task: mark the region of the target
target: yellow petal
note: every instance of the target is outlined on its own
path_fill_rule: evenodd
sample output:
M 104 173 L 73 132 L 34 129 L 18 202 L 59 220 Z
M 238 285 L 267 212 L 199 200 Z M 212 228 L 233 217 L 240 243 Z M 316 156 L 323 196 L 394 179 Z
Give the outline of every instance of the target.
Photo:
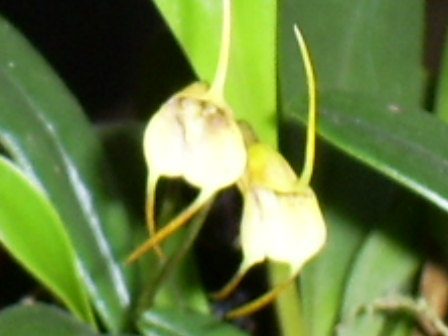
M 256 143 L 248 148 L 248 160 L 246 176 L 249 184 L 254 187 L 264 187 L 276 191 L 287 192 L 293 190 L 297 179 L 296 174 L 281 154 L 268 145 L 263 143 Z

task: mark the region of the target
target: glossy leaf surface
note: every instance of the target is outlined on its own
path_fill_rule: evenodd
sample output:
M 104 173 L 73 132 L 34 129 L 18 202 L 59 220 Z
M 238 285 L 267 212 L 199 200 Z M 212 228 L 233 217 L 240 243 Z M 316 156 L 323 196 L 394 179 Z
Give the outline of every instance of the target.
M 390 105 L 383 101 L 375 100 L 370 97 L 338 93 L 333 93 L 321 97 L 320 128 L 321 135 L 334 145 L 426 198 L 443 209 L 448 210 L 448 186 L 445 182 L 448 171 L 448 148 L 445 144 L 448 140 L 448 125 L 441 123 L 439 119 L 424 112 L 400 106 Z M 288 120 L 293 121 L 295 116 Z
M 42 304 L 34 304 L 32 305 L 16 305 L 4 310 L 0 311 L 0 334 L 3 336 L 40 336 L 47 335 L 70 336 L 100 336 L 84 324 L 82 324 L 64 311 L 56 307 Z
M 17 30 L 4 20 L 0 20 L 0 43 L 3 47 L 0 51 L 0 143 L 29 176 L 45 190 L 59 214 L 74 245 L 81 266 L 84 282 L 101 316 L 110 329 L 118 331 L 126 318 L 126 313 L 131 300 L 127 280 L 120 259 L 131 249 L 130 230 L 121 205 L 110 185 L 108 177 L 108 168 L 103 157 L 99 142 L 77 103 L 60 80 Z
M 151 310 L 145 313 L 140 323 L 140 329 L 144 335 L 159 336 L 175 336 L 179 335 L 188 336 L 243 336 L 247 334 L 234 327 L 229 324 L 220 321 L 214 317 L 184 310 L 177 310 L 160 308 Z
M 28 178 L 16 167 L 4 158 L 0 156 L 0 240 L 10 253 L 31 273 L 53 292 L 81 319 L 87 322 L 93 323 L 93 316 L 87 294 L 81 281 L 74 249 L 59 217 L 46 196 L 37 186 L 32 184 Z

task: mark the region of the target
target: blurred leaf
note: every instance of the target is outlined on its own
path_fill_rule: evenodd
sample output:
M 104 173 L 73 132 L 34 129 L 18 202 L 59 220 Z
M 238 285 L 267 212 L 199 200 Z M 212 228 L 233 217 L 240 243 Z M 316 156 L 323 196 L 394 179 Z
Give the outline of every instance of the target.
M 320 204 L 328 227 L 328 241 L 323 251 L 305 267 L 299 279 L 302 295 L 302 307 L 307 327 L 307 335 L 312 336 L 333 335 L 335 326 L 339 318 L 339 312 L 347 278 L 357 254 L 369 232 L 390 209 L 390 204 L 396 195 L 394 185 L 381 176 L 370 171 L 349 157 L 343 156 L 332 147 L 319 144 L 319 150 L 318 164 L 313 184 L 318 192 Z M 283 129 L 282 133 L 289 139 L 297 136 L 297 130 L 291 129 Z
M 389 104 L 420 106 L 423 96 L 423 74 L 422 65 L 424 22 L 424 0 L 380 0 L 376 1 L 364 0 L 353 1 L 347 0 L 334 0 L 330 3 L 325 0 L 302 1 L 285 0 L 280 2 L 280 46 L 279 55 L 281 96 L 285 108 L 297 108 L 297 103 L 304 99 L 306 91 L 305 78 L 292 29 L 293 24 L 297 23 L 302 31 L 309 46 L 317 73 L 318 88 L 321 92 L 334 91 L 343 91 L 370 95 L 381 99 Z
M 327 140 L 345 152 L 353 156 L 426 198 L 443 209 L 448 210 L 448 185 L 445 180 L 448 173 L 448 125 L 440 122 L 437 118 L 421 111 L 411 110 L 401 106 L 389 105 L 386 102 L 357 95 L 333 93 L 321 97 L 320 122 L 319 126 L 321 135 Z M 294 122 L 295 117 L 291 112 L 289 121 Z
M 323 251 L 311 262 L 305 268 L 303 274 L 300 278 L 300 287 L 303 293 L 302 304 L 307 333 L 310 336 L 323 336 L 332 334 L 340 305 L 342 294 L 346 279 L 346 275 L 352 264 L 354 256 L 359 248 L 361 244 L 364 233 L 362 229 L 356 229 L 348 216 L 341 215 L 336 211 L 326 208 L 325 215 L 329 228 L 329 240 Z M 331 286 L 328 285 L 328 278 L 331 278 Z
M 323 98 L 321 103 L 320 126 L 322 135 L 343 150 L 363 161 L 417 192 L 447 210 L 448 190 L 445 182 L 448 171 L 448 149 L 443 144 L 448 142 L 448 126 L 440 122 L 434 117 L 423 112 L 408 110 L 397 110 L 372 99 L 340 94 L 333 94 Z M 337 171 L 332 168 L 328 175 L 337 180 L 345 176 L 349 176 L 351 182 L 367 188 L 369 195 L 374 184 L 363 178 L 357 178 L 350 169 Z M 384 254 L 377 257 L 386 261 L 390 259 L 403 264 L 403 268 L 410 263 L 405 262 L 410 256 L 405 253 L 395 255 L 393 241 L 380 242 L 386 246 L 392 245 L 392 251 L 384 247 Z M 335 296 L 338 289 L 338 283 L 331 279 L 331 285 L 322 277 L 320 282 L 315 279 L 312 287 L 317 288 L 321 287 L 326 288 L 326 292 L 334 291 Z M 313 314 L 312 321 L 329 318 L 331 307 L 326 306 L 314 311 L 319 317 Z M 304 302 L 310 301 L 319 304 L 319 299 L 323 293 L 316 290 L 312 291 L 308 289 L 303 296 L 316 295 L 311 298 L 304 298 Z M 387 277 L 370 278 L 377 281 L 376 285 L 387 285 Z M 330 239 L 329 247 L 338 243 L 330 240 L 339 239 L 330 233 Z M 370 207 L 378 210 L 378 202 L 372 202 Z M 362 317 L 371 323 L 377 323 L 374 318 Z M 334 255 L 333 263 L 344 262 L 336 259 L 338 255 Z M 308 277 L 307 270 L 304 271 L 304 279 Z M 357 197 L 366 192 L 360 190 Z M 341 184 L 340 191 L 347 188 Z M 360 286 L 364 289 L 370 287 L 365 285 Z M 332 309 L 336 309 L 335 301 Z M 331 300 L 325 303 L 331 305 Z M 388 239 L 384 235 L 381 239 Z M 370 323 L 368 329 L 373 327 Z M 344 239 L 343 244 L 348 244 Z M 314 330 L 321 327 L 315 326 Z M 322 190 L 329 187 L 325 186 Z
M 87 322 L 94 324 L 93 316 L 88 298 L 78 272 L 76 256 L 72 245 L 60 219 L 51 204 L 42 191 L 32 184 L 26 176 L 8 161 L 0 156 L 0 240 L 14 257 L 29 271 L 60 298 L 78 317 Z
M 81 336 L 99 336 L 95 332 L 69 315 L 64 311 L 56 307 L 40 304 L 35 304 L 31 305 L 18 305 L 0 311 L 0 335 L 5 336 Z
M 132 248 L 131 231 L 121 204 L 113 190 L 108 176 L 109 170 L 104 158 L 100 145 L 79 106 L 56 75 L 20 34 L 4 20 L 0 19 L 0 45 L 4 46 L 0 51 L 0 142 L 30 177 L 44 189 L 60 216 L 74 245 L 81 266 L 83 279 L 96 307 L 108 328 L 114 331 L 119 331 L 124 324 L 131 299 L 126 277 L 130 275 L 131 267 L 124 272 L 121 261 Z
M 330 2 L 322 0 L 308 1 L 284 0 L 280 4 L 279 65 L 279 78 L 281 109 L 281 123 L 297 130 L 299 122 L 306 123 L 307 97 L 305 75 L 292 30 L 293 23 L 298 24 L 308 43 L 317 74 L 319 114 L 318 132 L 330 144 L 419 193 L 447 209 L 448 188 L 441 181 L 448 171 L 446 159 L 448 152 L 434 143 L 434 139 L 441 146 L 447 134 L 434 119 L 420 112 L 413 112 L 421 103 L 423 97 L 421 56 L 422 50 L 424 4 L 421 0 L 377 1 L 361 1 L 337 0 Z M 344 294 L 343 290 L 348 274 L 356 274 L 352 263 L 366 230 L 375 223 L 376 213 L 384 215 L 391 200 L 387 184 L 371 176 L 353 173 L 353 168 L 339 162 L 345 157 L 340 153 L 331 167 L 326 167 L 325 152 L 319 157 L 322 147 L 318 146 L 317 170 L 325 170 L 318 177 L 316 192 L 320 198 L 329 223 L 329 241 L 325 251 L 304 269 L 301 281 L 304 313 L 312 336 L 321 336 L 333 334 L 337 317 Z M 403 258 L 404 268 L 411 257 L 408 251 L 398 256 L 395 249 L 398 243 L 386 234 L 379 237 L 375 233 L 366 239 L 368 249 L 371 241 L 386 245 L 383 255 L 374 255 L 379 259 L 392 260 Z M 303 137 L 282 134 L 281 147 L 288 156 L 302 156 L 296 148 Z M 374 278 L 376 288 L 389 285 L 386 278 Z M 386 201 L 381 199 L 381 188 L 385 188 Z M 359 204 L 360 200 L 370 200 L 369 204 Z M 351 206 L 340 206 L 344 201 Z M 437 128 L 435 137 L 432 126 Z M 349 196 L 346 190 L 353 190 Z
M 226 90 L 229 102 L 234 109 L 237 117 L 245 119 L 250 122 L 263 140 L 275 146 L 277 137 L 275 113 L 276 105 L 276 1 L 264 0 L 255 2 L 247 1 L 232 1 L 232 33 L 231 52 Z M 210 83 L 213 79 L 216 70 L 221 38 L 222 1 L 196 0 L 173 1 L 169 0 L 155 0 L 156 3 L 185 52 L 199 78 Z
M 420 101 L 421 91 L 421 57 L 423 22 L 423 1 L 379 1 L 374 4 L 365 0 L 357 2 L 355 7 L 351 1 L 343 0 L 334 1 L 330 7 L 324 0 L 311 1 L 284 1 L 281 10 L 280 84 L 283 113 L 283 122 L 295 122 L 289 117 L 299 115 L 302 122 L 306 119 L 306 91 L 302 66 L 293 65 L 300 61 L 293 35 L 290 30 L 293 23 L 298 22 L 309 44 L 318 74 L 318 85 L 322 93 L 319 98 L 321 107 L 319 133 L 332 144 L 420 193 L 443 208 L 448 209 L 446 199 L 448 186 L 441 182 L 446 173 L 448 153 L 444 148 L 447 130 L 434 119 L 419 112 L 408 111 L 410 106 L 414 110 Z M 406 16 L 406 20 L 396 18 L 397 11 Z M 326 24 L 318 24 L 321 19 Z M 406 60 L 401 56 L 406 53 Z
M 18 305 L 10 307 L 0 311 L 0 335 L 5 336 L 100 336 L 87 326 L 74 319 L 73 317 L 57 307 L 39 303 L 35 303 L 31 305 Z M 129 334 L 113 334 L 116 336 L 137 336 Z
M 438 74 L 438 83 L 436 91 L 435 108 L 435 114 L 439 116 L 443 120 L 448 123 L 448 96 L 447 91 L 448 93 L 448 34 L 445 37 L 445 42 L 443 46 L 443 55 L 440 72 Z
M 299 114 L 302 122 L 306 119 L 306 84 L 295 41 L 291 29 L 292 24 L 298 22 L 309 44 L 318 75 L 318 86 L 322 93 L 318 98 L 321 106 L 319 132 L 330 143 L 423 194 L 442 206 L 446 206 L 445 201 L 440 198 L 440 193 L 445 193 L 448 189 L 441 187 L 433 176 L 433 172 L 444 168 L 445 163 L 439 161 L 437 168 L 432 167 L 433 160 L 443 159 L 447 152 L 434 146 L 430 129 L 434 126 L 440 129 L 436 121 L 417 113 L 408 112 L 409 106 L 413 109 L 419 104 L 422 93 L 421 60 L 423 21 L 423 2 L 418 0 L 408 1 L 378 1 L 374 3 L 365 0 L 359 1 L 354 6 L 352 1 L 337 0 L 329 4 L 323 0 L 297 2 L 289 0 L 282 2 L 280 21 L 281 33 L 279 66 L 283 122 L 295 122 L 288 117 Z M 409 149 L 411 153 L 409 158 L 401 156 Z M 407 18 L 396 18 L 397 11 Z M 437 139 L 442 145 L 444 136 L 440 130 L 442 137 Z M 426 158 L 430 158 L 431 164 L 425 165 Z M 419 127 L 424 119 L 423 132 Z M 434 194 L 433 187 L 441 191 Z M 420 149 L 422 139 L 424 150 Z
M 120 191 L 128 213 L 132 223 L 139 223 L 146 233 L 145 216 L 145 210 L 141 201 L 145 199 L 147 176 L 147 171 L 146 164 L 144 160 L 142 141 L 145 124 L 134 121 L 119 121 L 121 122 L 105 123 L 96 126 L 97 133 L 100 137 L 105 153 L 109 162 L 113 162 L 110 168 L 113 172 L 116 182 L 117 187 Z
M 358 314 L 361 308 L 366 308 L 376 299 L 399 293 L 406 292 L 411 296 L 411 289 L 420 264 L 417 247 L 419 242 L 419 234 L 417 229 L 420 222 L 418 215 L 419 209 L 415 200 L 406 196 L 381 224 L 379 228 L 370 234 L 357 256 L 347 283 L 341 315 L 341 323 L 338 329 L 340 335 L 347 336 L 357 335 L 374 336 L 381 334 L 388 327 L 388 335 L 394 335 L 391 323 L 393 320 L 381 313 L 371 314 Z M 399 324 L 400 320 L 394 322 L 396 328 Z
M 140 331 L 146 336 L 209 336 L 243 336 L 247 334 L 236 328 L 211 316 L 180 309 L 166 309 L 160 308 L 158 309 L 152 309 L 144 313 L 139 324 Z
M 442 144 L 447 140 L 448 131 L 434 118 L 422 112 L 396 110 L 371 99 L 359 97 L 353 98 L 346 94 L 335 94 L 323 97 L 321 105 L 323 105 L 320 116 L 322 134 L 345 151 L 372 164 L 376 168 L 387 166 L 389 172 L 394 171 L 393 178 L 401 175 L 401 180 L 418 184 L 420 178 L 433 189 L 445 188 L 443 181 L 447 170 L 446 159 L 448 154 Z M 331 326 L 342 294 L 338 294 L 342 284 L 337 281 L 338 276 L 344 276 L 345 264 L 343 256 L 338 255 L 339 247 L 332 251 L 332 246 L 341 244 L 350 251 L 349 244 L 356 236 L 356 224 L 344 234 L 344 227 L 336 226 L 333 218 L 329 217 L 329 226 L 336 228 L 331 230 L 329 236 L 328 250 L 305 270 L 302 281 L 304 301 L 304 314 L 310 318 L 308 322 L 314 335 L 328 335 L 325 331 Z M 339 191 L 332 190 L 340 198 L 346 197 L 343 191 L 354 181 L 369 188 L 369 194 L 373 193 L 371 187 L 379 183 L 367 183 L 365 178 L 354 175 L 352 169 L 347 168 L 330 167 L 327 171 L 333 182 L 349 175 L 351 180 L 340 184 Z M 350 221 L 351 213 L 347 212 L 337 221 Z M 325 267 L 325 261 L 338 269 L 331 271 Z M 369 207 L 378 211 L 378 202 L 372 202 Z M 387 248 L 381 257 L 388 261 Z M 330 285 L 324 273 L 332 275 Z M 432 195 L 434 191 L 427 188 L 426 195 Z M 328 190 L 328 181 L 321 191 Z M 342 243 L 339 242 L 339 234 L 343 235 Z M 378 286 L 385 279 L 380 276 Z M 435 146 L 435 139 L 439 139 L 440 144 Z M 325 272 L 319 276 L 316 269 Z M 317 325 L 312 322 L 317 320 L 322 321 Z M 358 196 L 366 191 L 359 190 Z M 326 165 L 325 159 L 320 165 Z M 394 256 L 391 250 L 390 259 Z M 405 176 L 412 173 L 415 176 Z M 409 256 L 401 255 L 405 259 Z M 294 138 L 290 136 L 287 141 Z

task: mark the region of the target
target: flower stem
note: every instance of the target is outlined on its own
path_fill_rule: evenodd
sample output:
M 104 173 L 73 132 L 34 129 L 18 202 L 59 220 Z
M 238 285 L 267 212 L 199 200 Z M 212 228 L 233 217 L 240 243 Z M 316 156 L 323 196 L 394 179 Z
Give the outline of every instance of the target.
M 275 302 L 275 305 L 278 317 L 279 325 L 282 336 L 305 336 L 305 330 L 302 319 L 299 291 L 295 281 L 281 293 Z M 272 286 L 277 286 L 284 282 L 290 275 L 290 273 L 287 265 L 271 262 L 269 264 L 269 273 Z

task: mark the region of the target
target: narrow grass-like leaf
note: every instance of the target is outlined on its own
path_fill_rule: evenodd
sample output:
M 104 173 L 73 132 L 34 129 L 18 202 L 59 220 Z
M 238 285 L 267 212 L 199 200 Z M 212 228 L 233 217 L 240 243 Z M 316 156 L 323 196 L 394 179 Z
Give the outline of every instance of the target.
M 123 271 L 121 261 L 132 247 L 130 228 L 121 204 L 111 187 L 107 166 L 99 142 L 77 103 L 59 79 L 50 68 L 21 35 L 9 23 L 0 19 L 0 74 L 0 143 L 34 181 L 43 187 L 60 216 L 74 245 L 82 270 L 84 282 L 100 315 L 110 330 L 118 331 L 123 326 L 131 299 L 126 278 L 130 275 L 131 267 Z
M 35 185 L 16 167 L 6 159 L 0 156 L 0 241 L 12 255 L 16 259 L 46 287 L 56 294 L 61 301 L 81 319 L 91 324 L 95 324 L 87 293 L 81 279 L 73 246 L 58 215 L 44 193 Z

